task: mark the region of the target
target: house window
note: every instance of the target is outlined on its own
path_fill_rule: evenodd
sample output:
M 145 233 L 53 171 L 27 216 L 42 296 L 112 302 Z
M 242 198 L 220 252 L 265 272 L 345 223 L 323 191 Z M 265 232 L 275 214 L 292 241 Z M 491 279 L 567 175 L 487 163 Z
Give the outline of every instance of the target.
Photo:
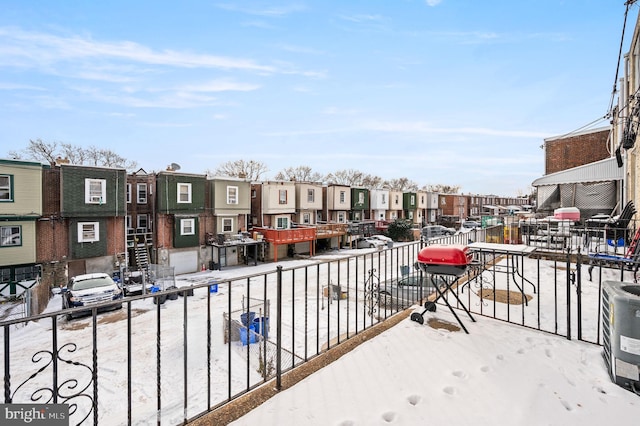
M 315 200 L 315 190 L 313 189 L 308 189 L 307 192 L 307 199 L 309 203 L 313 203 Z
M 286 204 L 287 202 L 287 191 L 285 190 L 279 190 L 279 204 Z
M 180 235 L 195 235 L 195 219 L 191 218 L 189 219 L 181 219 L 180 222 Z
M 346 199 L 346 192 L 344 191 L 340 191 L 339 196 L 339 203 L 344 204 Z
M 238 187 L 236 186 L 228 186 L 227 189 L 227 204 L 238 204 Z
M 137 224 L 138 232 L 146 232 L 148 228 L 148 215 L 144 214 L 140 214 L 142 215 L 137 215 Z
M 192 191 L 192 187 L 191 183 L 178 183 L 177 186 L 177 192 L 178 196 L 177 201 L 179 203 L 191 203 Z
M 78 222 L 78 243 L 89 242 L 94 242 L 99 241 L 99 222 Z
M 256 198 L 257 196 L 257 191 L 254 189 L 252 189 L 251 192 L 251 196 L 252 198 Z
M 358 204 L 364 204 L 365 200 L 365 196 L 364 192 L 359 192 L 358 195 Z
M 132 198 L 131 195 L 132 186 L 130 183 L 126 185 L 126 203 L 131 203 Z
M 145 183 L 138 183 L 137 186 L 137 203 L 142 204 L 146 204 L 147 202 L 147 184 Z
M 125 219 L 126 229 L 127 229 L 127 233 L 133 233 L 132 224 L 132 217 L 131 215 L 127 215 Z
M 21 226 L 0 226 L 0 247 L 22 246 L 21 230 Z
M 223 218 L 222 221 L 222 226 L 223 232 L 233 232 L 233 219 L 229 218 Z
M 339 212 L 338 215 L 338 222 L 341 223 L 345 223 L 345 213 L 343 212 Z
M 306 224 L 310 224 L 310 213 L 304 213 L 303 216 L 303 223 Z
M 13 201 L 12 180 L 12 175 L 0 174 L 0 202 Z
M 395 205 L 398 205 L 399 203 L 399 197 L 397 194 L 395 197 Z
M 415 195 L 411 195 L 410 198 L 410 205 L 413 205 L 411 206 L 415 205 Z
M 106 203 L 106 179 L 91 179 L 87 178 L 89 179 L 85 179 L 85 203 L 90 204 L 102 204 Z
M 386 204 L 386 194 L 382 193 L 384 194 L 381 194 L 381 200 L 382 204 Z
M 277 225 L 277 229 L 288 229 L 289 227 L 289 219 L 286 217 L 278 217 L 276 221 Z

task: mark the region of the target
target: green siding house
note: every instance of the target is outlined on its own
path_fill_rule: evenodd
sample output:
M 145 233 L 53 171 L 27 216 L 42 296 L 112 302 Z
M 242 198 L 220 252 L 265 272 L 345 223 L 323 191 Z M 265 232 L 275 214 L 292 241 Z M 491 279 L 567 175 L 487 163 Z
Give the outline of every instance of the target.
M 354 221 L 358 221 L 366 219 L 366 214 L 369 210 L 369 190 L 364 188 L 351 188 L 351 210 L 350 219 Z
M 409 219 L 413 221 L 417 218 L 418 198 L 416 192 L 403 192 L 403 205 L 404 215 L 405 219 Z
M 117 168 L 107 168 L 64 164 L 60 166 L 61 172 L 61 216 L 67 219 L 69 226 L 70 252 L 72 259 L 82 259 L 106 257 L 116 253 L 110 253 L 109 248 L 110 242 L 115 248 L 115 252 L 124 251 L 124 242 L 120 248 L 114 241 L 123 241 L 124 224 L 126 213 L 126 170 Z M 87 268 L 80 267 L 88 272 L 107 269 L 109 259 L 104 259 L 104 267 Z
M 157 211 L 159 215 L 168 215 L 173 216 L 173 248 L 197 247 L 200 243 L 200 215 L 205 213 L 206 187 L 206 175 L 182 174 L 174 172 L 160 172 L 157 176 L 156 184 L 157 190 Z

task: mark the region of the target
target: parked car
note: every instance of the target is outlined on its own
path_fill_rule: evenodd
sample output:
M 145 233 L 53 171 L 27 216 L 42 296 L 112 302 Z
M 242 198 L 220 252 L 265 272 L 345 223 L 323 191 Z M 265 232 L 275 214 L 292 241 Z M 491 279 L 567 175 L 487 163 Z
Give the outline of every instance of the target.
M 123 298 L 123 292 L 120 286 L 106 273 L 93 273 L 78 275 L 72 278 L 66 287 L 62 289 L 62 309 L 69 309 L 81 307 L 85 307 L 90 308 L 94 305 L 104 302 L 115 301 Z M 99 309 L 103 310 L 118 309 L 122 308 L 122 303 L 117 303 Z M 69 320 L 75 315 L 87 315 L 87 311 L 66 314 Z
M 473 221 L 464 221 L 462 225 L 463 228 L 468 229 L 472 229 L 481 228 L 481 224 L 479 222 Z
M 454 235 L 456 231 L 452 228 L 450 228 L 440 225 L 428 225 L 423 227 L 421 231 L 421 239 L 428 239 L 436 237 L 446 236 L 450 235 Z
M 354 241 L 354 247 L 359 249 L 364 248 L 375 248 L 379 247 L 386 246 L 386 243 L 378 239 L 376 239 L 369 237 L 360 237 Z
M 389 247 L 393 245 L 393 239 L 384 235 L 378 234 L 374 235 L 373 234 L 370 238 L 379 240 Z
M 381 306 L 389 308 L 397 308 L 404 309 L 435 292 L 435 288 L 432 283 L 430 274 L 425 274 L 413 273 L 391 281 L 380 284 L 380 295 L 379 302 Z

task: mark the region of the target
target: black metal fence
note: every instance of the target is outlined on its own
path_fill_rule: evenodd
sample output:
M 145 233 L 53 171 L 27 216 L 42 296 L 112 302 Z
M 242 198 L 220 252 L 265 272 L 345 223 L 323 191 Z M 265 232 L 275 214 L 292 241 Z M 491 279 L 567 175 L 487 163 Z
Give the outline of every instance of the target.
M 280 387 L 282 375 L 398 313 L 413 302 L 429 300 L 433 282 L 414 267 L 425 242 L 414 242 L 374 251 L 367 249 L 361 254 L 339 252 L 288 262 L 286 267 L 270 265 L 206 272 L 176 279 L 177 288 L 159 293 L 124 298 L 123 308 L 101 313 L 109 304 L 95 305 L 86 317 L 68 321 L 64 311 L 55 311 L 25 319 L 2 322 L 4 403 L 69 403 L 71 424 L 183 424 L 224 405 L 272 379 Z M 569 252 L 547 258 L 529 253 L 507 254 L 489 251 L 475 254 L 482 257 L 481 268 L 473 267 L 453 290 L 471 312 L 562 336 L 579 339 L 599 343 L 599 293 L 603 280 L 630 277 L 626 265 L 618 269 L 600 265 L 591 282 L 581 272 L 584 259 Z M 493 231 L 481 230 L 445 238 L 440 242 L 460 244 L 487 240 Z

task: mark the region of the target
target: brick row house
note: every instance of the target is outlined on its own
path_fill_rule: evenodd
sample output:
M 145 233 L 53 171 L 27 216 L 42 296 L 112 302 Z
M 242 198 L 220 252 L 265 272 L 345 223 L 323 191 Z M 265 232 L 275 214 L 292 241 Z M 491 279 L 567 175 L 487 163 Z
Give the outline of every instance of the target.
M 0 254 L 0 285 L 40 274 L 51 285 L 61 285 L 71 276 L 83 273 L 145 270 L 150 264 L 173 267 L 176 274 L 280 259 L 297 255 L 314 255 L 316 250 L 333 249 L 349 245 L 353 238 L 379 232 L 394 219 L 408 219 L 417 227 L 437 222 L 448 215 L 464 218 L 483 210 L 483 203 L 508 204 L 514 199 L 459 195 L 441 195 L 422 191 L 406 192 L 378 189 L 352 188 L 346 185 L 288 181 L 251 182 L 245 179 L 186 173 L 170 170 L 148 173 L 142 169 L 128 174 L 124 169 L 63 164 L 45 165 L 35 162 L 0 159 Z

